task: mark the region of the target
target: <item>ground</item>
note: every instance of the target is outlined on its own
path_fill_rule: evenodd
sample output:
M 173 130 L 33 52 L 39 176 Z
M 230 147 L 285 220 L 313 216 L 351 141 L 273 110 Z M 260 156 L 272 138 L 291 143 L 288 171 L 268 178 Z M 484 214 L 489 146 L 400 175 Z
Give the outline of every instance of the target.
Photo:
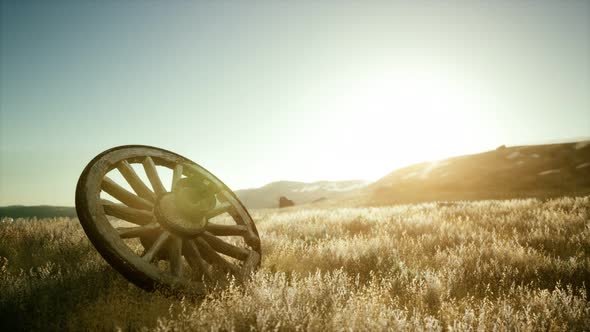
M 560 198 L 543 201 L 535 199 L 454 203 L 430 203 L 374 208 L 337 208 L 252 211 L 262 239 L 263 257 L 262 267 L 246 285 L 233 285 L 201 299 L 189 296 L 181 298 L 159 293 L 147 293 L 130 284 L 107 264 L 92 247 L 76 219 L 31 220 L 23 219 L 0 223 L 0 330 L 251 330 L 468 330 L 586 330 L 590 325 L 589 281 L 590 277 L 590 196 L 578 198 Z

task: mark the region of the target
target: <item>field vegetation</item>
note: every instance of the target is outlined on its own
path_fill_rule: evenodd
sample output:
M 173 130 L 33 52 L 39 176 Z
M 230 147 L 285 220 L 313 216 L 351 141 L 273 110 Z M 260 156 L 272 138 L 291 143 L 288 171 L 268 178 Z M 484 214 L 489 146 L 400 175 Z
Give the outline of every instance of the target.
M 162 293 L 147 293 L 130 284 L 104 261 L 91 245 L 77 220 L 68 218 L 39 220 L 21 219 L 0 223 L 0 330 L 224 330 L 322 331 L 333 330 L 499 330 L 588 330 L 590 326 L 590 196 L 576 198 L 560 198 L 543 201 L 535 199 L 447 203 L 430 203 L 374 208 L 298 208 L 252 211 L 262 239 L 263 260 L 261 269 L 244 285 L 235 284 L 202 298 L 170 296 Z

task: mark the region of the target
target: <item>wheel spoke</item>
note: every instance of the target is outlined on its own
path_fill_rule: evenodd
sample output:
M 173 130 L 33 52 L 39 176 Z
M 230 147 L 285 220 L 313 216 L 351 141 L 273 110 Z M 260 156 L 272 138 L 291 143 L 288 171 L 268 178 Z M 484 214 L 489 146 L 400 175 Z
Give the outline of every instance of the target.
M 104 199 L 101 200 L 105 214 L 139 225 L 147 225 L 153 221 L 154 215 L 149 211 L 131 208 L 124 205 L 115 203 Z
M 139 227 L 118 227 L 117 230 L 121 238 L 137 238 L 155 231 L 160 229 L 160 225 L 156 222 L 155 222 Z
M 170 263 L 170 272 L 174 275 L 178 277 L 182 277 L 182 239 L 175 236 L 170 239 L 170 243 L 168 251 L 168 255 Z
M 102 182 L 101 186 L 103 190 L 124 204 L 130 207 L 135 208 L 151 211 L 154 205 L 149 201 L 134 194 L 128 191 L 122 187 L 106 176 L 105 176 Z
M 210 219 L 229 211 L 234 207 L 230 204 L 231 203 L 225 202 L 223 203 L 218 204 L 218 206 L 211 210 L 207 212 L 207 219 Z
M 241 277 L 245 280 L 250 277 L 251 274 L 255 269 L 258 265 L 260 261 L 260 255 L 257 251 L 251 250 L 249 255 L 244 264 L 242 268 L 242 273 Z
M 235 214 L 232 213 L 232 217 L 233 217 L 237 224 L 241 225 L 246 226 L 246 234 L 243 235 L 245 241 L 250 247 L 255 248 L 260 248 L 260 241 L 259 237 L 254 230 L 253 223 L 247 212 L 237 200 L 228 191 L 224 191 L 219 195 L 216 196 L 222 201 L 226 201 L 232 204 L 235 209 Z
M 243 225 L 224 225 L 208 222 L 206 226 L 205 225 L 205 230 L 216 236 L 245 236 L 248 232 L 247 227 Z
M 151 262 L 154 258 L 155 256 L 161 249 L 170 236 L 170 235 L 171 234 L 166 231 L 162 232 L 157 239 L 149 249 L 142 257 L 145 261 Z
M 179 181 L 182 175 L 183 171 L 183 165 L 181 164 L 177 164 L 174 169 L 173 172 L 173 176 L 171 186 L 171 190 L 174 191 L 176 187 L 177 182 Z
M 212 269 L 210 265 L 203 259 L 195 242 L 191 240 L 183 240 L 183 248 L 186 259 L 189 264 L 193 270 L 204 274 L 209 280 L 213 280 Z
M 129 163 L 125 160 L 124 160 L 118 164 L 117 168 L 133 189 L 139 196 L 151 202 L 155 202 L 156 198 L 155 194 L 146 185 L 141 179 Z
M 155 192 L 158 196 L 162 195 L 167 192 L 160 179 L 154 162 L 153 162 L 152 158 L 148 156 L 144 159 L 143 163 L 144 169 L 149 180 Z
M 233 264 L 229 262 L 218 254 L 205 240 L 201 238 L 197 238 L 195 241 L 203 258 L 210 263 L 219 266 L 224 271 L 230 272 L 235 275 L 238 273 L 239 269 Z
M 208 232 L 204 232 L 201 236 L 212 248 L 218 252 L 237 259 L 242 260 L 246 260 L 249 254 L 249 250 L 242 248 L 236 246 L 228 243 L 220 239 Z

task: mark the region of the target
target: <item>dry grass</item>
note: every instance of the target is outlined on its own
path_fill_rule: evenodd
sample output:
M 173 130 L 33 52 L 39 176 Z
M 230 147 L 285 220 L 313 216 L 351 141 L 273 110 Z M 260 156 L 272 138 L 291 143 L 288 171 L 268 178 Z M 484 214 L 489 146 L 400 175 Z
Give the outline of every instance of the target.
M 246 286 L 235 285 L 201 300 L 176 298 L 146 293 L 132 286 L 109 267 L 94 250 L 75 220 L 32 221 L 28 220 L 0 224 L 0 330 L 26 329 L 59 330 L 244 330 L 471 330 L 587 330 L 590 326 L 589 282 L 590 278 L 590 197 L 556 199 L 543 202 L 536 200 L 488 201 L 467 203 L 406 205 L 382 208 L 298 209 L 283 211 L 259 211 L 254 213 L 263 243 L 263 266 Z

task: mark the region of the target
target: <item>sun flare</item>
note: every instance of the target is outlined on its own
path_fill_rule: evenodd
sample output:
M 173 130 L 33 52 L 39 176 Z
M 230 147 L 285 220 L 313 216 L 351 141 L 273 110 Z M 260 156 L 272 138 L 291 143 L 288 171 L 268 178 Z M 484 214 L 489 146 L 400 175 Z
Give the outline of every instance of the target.
M 393 169 L 416 162 L 433 161 L 469 151 L 474 149 L 470 138 L 479 124 L 485 121 L 485 117 L 479 118 L 473 110 L 485 108 L 485 102 L 476 85 L 465 79 L 453 78 L 452 74 L 407 70 L 381 75 L 377 75 L 339 86 L 326 94 L 326 100 L 322 106 L 329 110 L 318 121 L 327 125 L 322 126 L 323 135 L 336 137 L 329 148 L 339 155 L 350 155 L 346 163 L 333 164 L 328 162 L 313 169 L 309 178 L 331 175 L 345 178 L 347 174 L 356 174 L 357 177 L 372 180 L 383 176 Z

